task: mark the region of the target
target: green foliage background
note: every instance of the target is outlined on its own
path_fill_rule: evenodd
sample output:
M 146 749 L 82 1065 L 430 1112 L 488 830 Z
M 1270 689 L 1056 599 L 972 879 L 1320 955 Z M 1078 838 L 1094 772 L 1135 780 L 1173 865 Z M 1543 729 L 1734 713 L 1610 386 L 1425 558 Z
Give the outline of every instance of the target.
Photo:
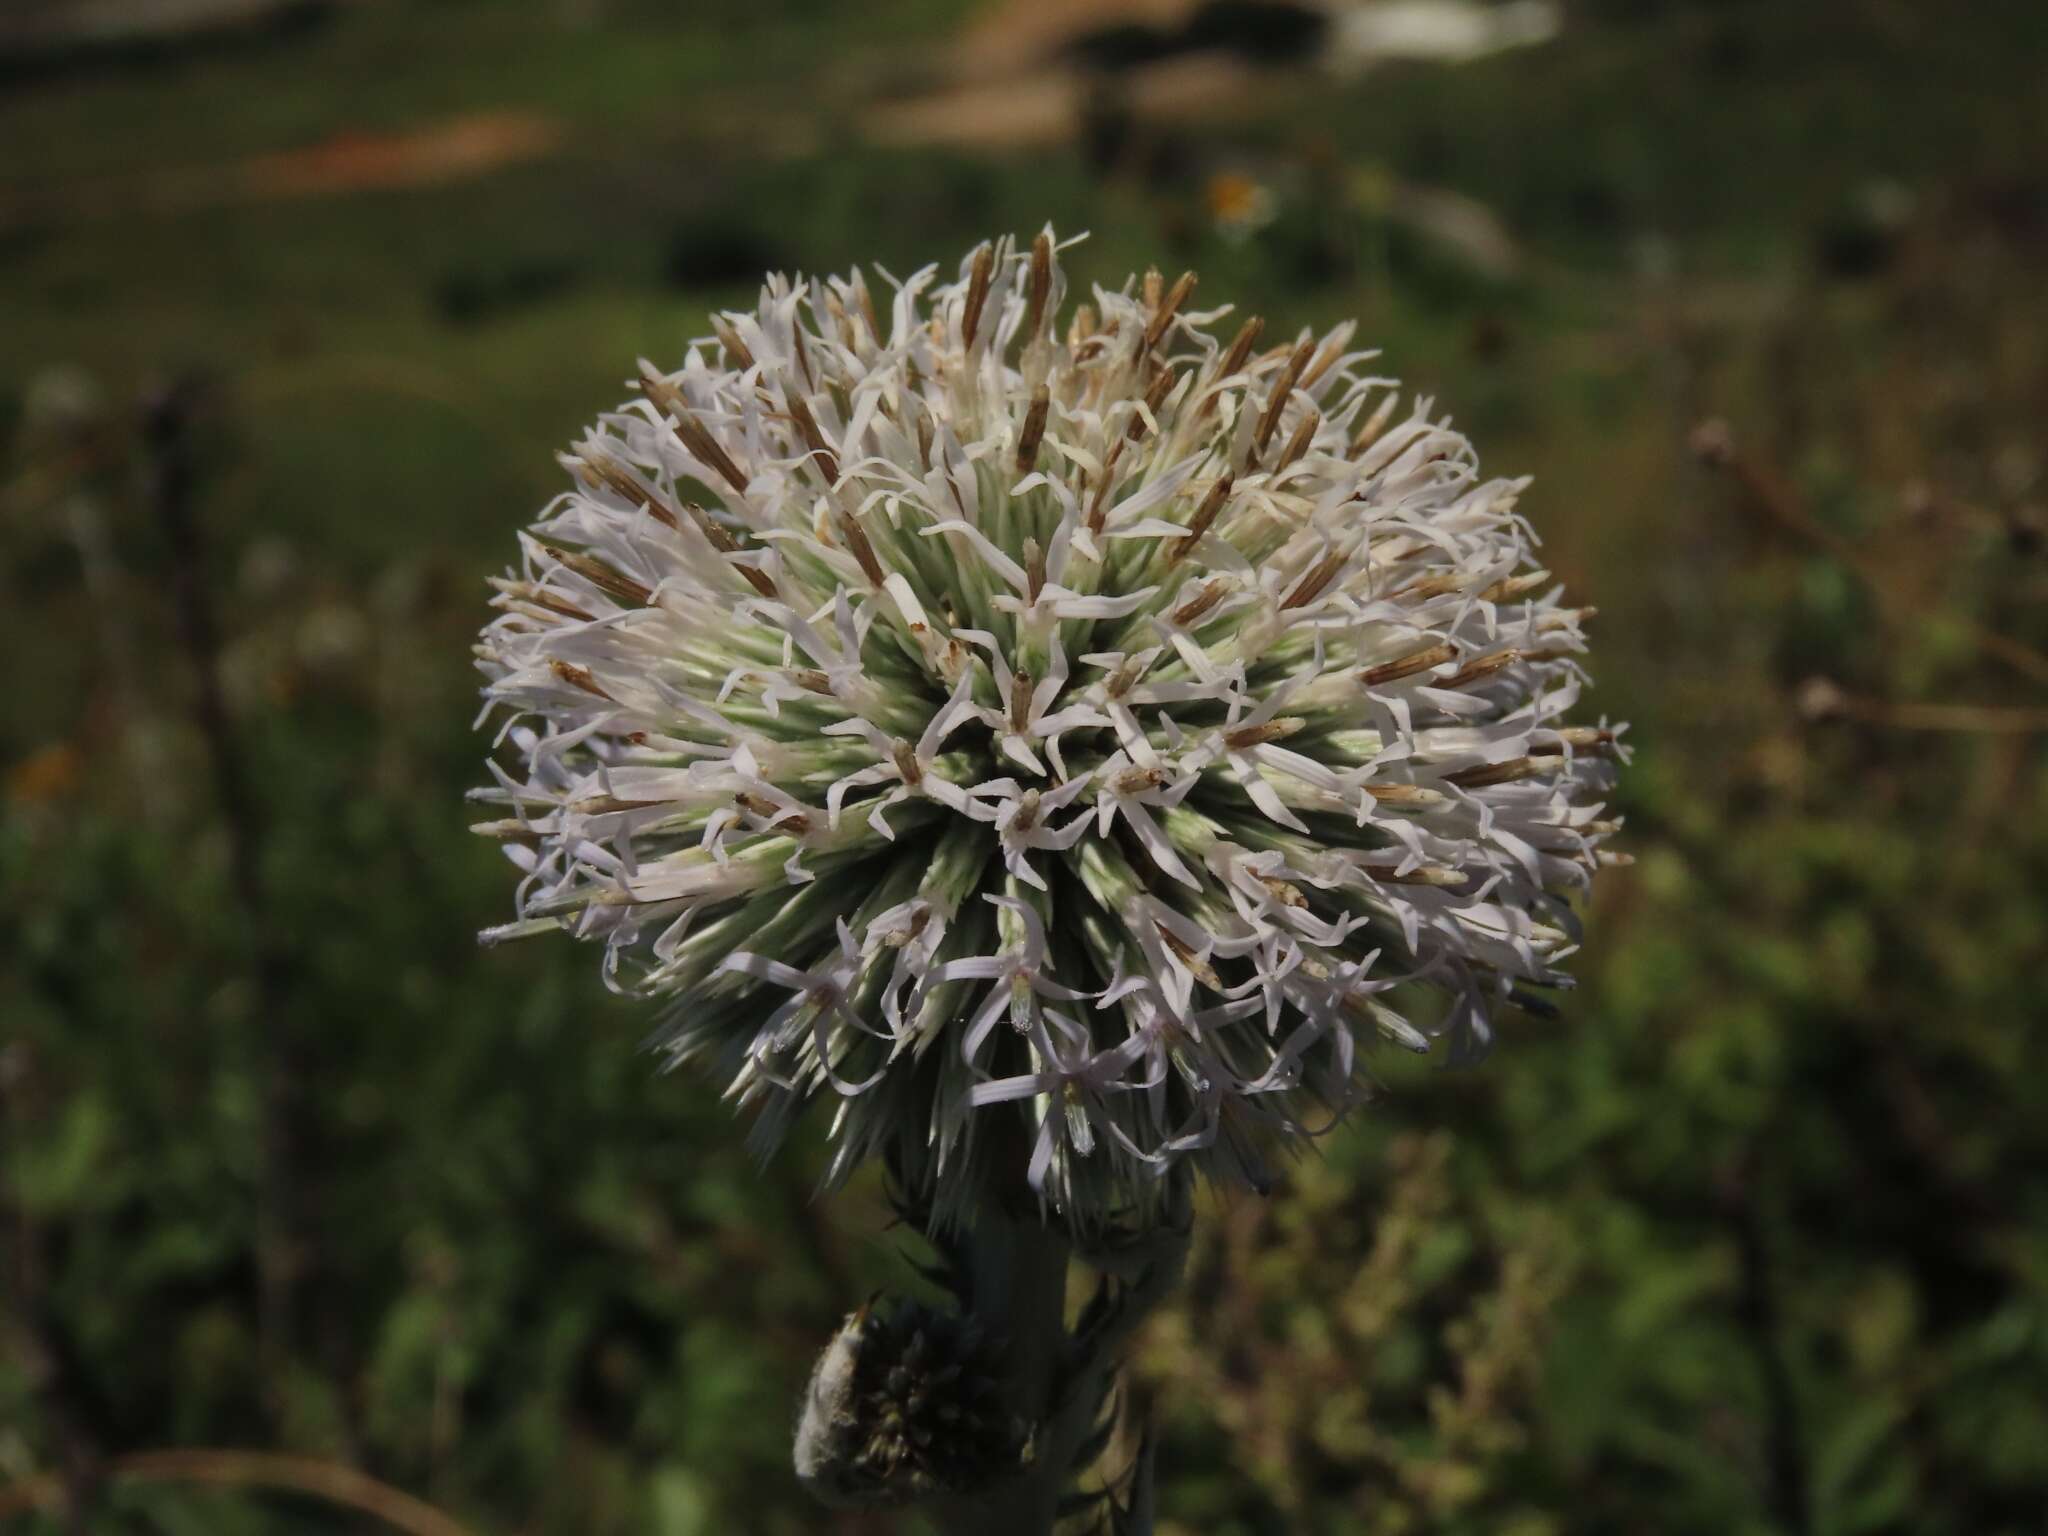
M 1520 1021 L 1477 1072 L 1386 1062 L 1387 1092 L 1271 1199 L 1211 1207 L 1187 1292 L 1142 1341 L 1135 1377 L 1161 1428 L 1164 1529 L 1183 1534 L 2037 1533 L 2048 1499 L 2048 776 L 2044 770 L 2048 466 L 2048 14 L 2029 2 L 1580 0 L 1557 42 L 1463 66 L 1274 75 L 1228 110 L 1034 151 L 883 148 L 865 106 L 938 78 L 957 0 L 690 6 L 386 0 L 277 38 L 0 77 L 0 765 L 0 1265 L 0 1500 L 53 1468 L 98 1491 L 78 1530 L 179 1533 L 362 1530 L 311 1499 L 95 1477 L 102 1458 L 178 1445 L 277 1448 L 362 1467 L 485 1532 L 911 1531 L 814 1511 L 785 1470 L 794 1402 L 810 1357 L 845 1308 L 909 1272 L 873 1187 L 818 1203 L 816 1134 L 763 1169 L 702 1085 L 654 1076 L 636 1015 L 567 941 L 480 954 L 471 935 L 507 911 L 511 874 L 466 833 L 462 791 L 482 776 L 467 647 L 516 527 L 557 487 L 551 452 L 621 392 L 637 355 L 674 356 L 758 266 L 912 268 L 1002 229 L 1091 228 L 1084 277 L 1177 265 L 1284 328 L 1357 313 L 1397 374 L 1448 402 L 1496 472 L 1527 471 L 1552 568 L 1598 606 L 1595 707 L 1635 722 L 1622 799 L 1635 866 L 1604 879 L 1564 1018 Z M 203 373 L 198 505 L 246 804 L 224 816 L 193 711 L 195 670 L 175 623 L 179 552 L 147 509 L 134 411 L 153 380 Z M 430 187 L 253 199 L 205 169 L 306 143 L 509 108 L 548 116 L 561 144 L 534 162 Z M 1476 198 L 1520 243 L 1518 269 L 1490 273 L 1397 215 L 1416 185 Z M 1277 220 L 1242 243 L 1217 231 L 1205 199 L 1223 171 L 1273 188 Z M 1725 418 L 1751 481 L 1700 464 L 1687 443 L 1706 418 Z M 288 1234 L 289 1306 L 263 1316 L 265 1221 Z M 233 822 L 254 829 L 261 918 L 252 924 L 233 884 Z M 1861 702 L 1844 716 L 1799 706 L 1816 676 Z M 279 1081 L 293 1156 L 275 1201 Z M 1923 702 L 1989 707 L 1930 730 Z

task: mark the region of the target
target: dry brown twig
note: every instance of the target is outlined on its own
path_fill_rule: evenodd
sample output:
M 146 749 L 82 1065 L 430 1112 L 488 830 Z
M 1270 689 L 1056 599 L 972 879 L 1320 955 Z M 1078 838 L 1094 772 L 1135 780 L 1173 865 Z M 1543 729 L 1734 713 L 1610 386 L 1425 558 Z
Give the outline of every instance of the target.
M 1846 719 L 1897 729 L 1941 732 L 2019 735 L 2048 732 L 2048 708 L 2010 707 L 1964 703 L 1939 703 L 1885 700 L 1850 694 L 1826 678 L 1815 677 L 1802 684 L 1797 700 L 1801 714 L 1809 720 Z
M 1743 492 L 1748 503 L 1784 531 L 1833 558 L 1859 579 L 1888 619 L 1927 618 L 1934 606 L 1907 595 L 1886 579 L 1862 550 L 1817 521 L 1785 478 L 1772 467 L 1739 447 L 1727 422 L 1717 418 L 1703 422 L 1691 433 L 1691 449 L 1704 464 L 1728 474 Z M 1977 649 L 2034 682 L 2048 685 L 2048 654 L 1956 615 L 1946 616 L 1958 622 Z M 1952 725 L 1935 729 L 1971 729 Z
M 198 456 L 194 430 L 207 393 L 200 379 L 186 378 L 154 391 L 143 402 L 141 434 L 145 475 L 143 496 L 170 552 L 172 585 L 181 644 L 193 678 L 192 715 L 206 752 L 228 850 L 230 884 L 243 924 L 254 984 L 267 1025 L 262 1068 L 264 1160 L 258 1191 L 258 1332 L 273 1417 L 282 1417 L 276 1398 L 291 1354 L 299 1284 L 309 1267 L 303 1157 L 298 1123 L 304 1098 L 305 1048 L 290 1011 L 290 960 L 274 918 L 262 871 L 267 827 L 223 689 L 220 665 L 221 631 L 207 573 L 209 552 L 197 505 Z
M 228 1449 L 179 1448 L 134 1453 L 112 1459 L 105 1469 L 110 1481 L 133 1483 L 179 1483 L 232 1489 L 251 1488 L 298 1493 L 360 1511 L 409 1536 L 471 1536 L 468 1528 L 424 1502 L 353 1468 L 301 1455 Z M 45 1474 L 0 1490 L 0 1522 L 55 1507 L 64 1489 L 57 1474 Z

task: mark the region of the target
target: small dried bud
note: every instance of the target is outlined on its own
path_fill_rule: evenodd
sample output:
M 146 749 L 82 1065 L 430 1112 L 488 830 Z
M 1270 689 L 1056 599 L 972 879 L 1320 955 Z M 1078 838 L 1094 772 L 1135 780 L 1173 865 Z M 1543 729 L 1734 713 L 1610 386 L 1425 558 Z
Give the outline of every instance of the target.
M 798 1478 L 819 1500 L 837 1507 L 890 1507 L 937 1495 L 982 1490 L 1029 1464 L 1029 1427 L 1004 1405 L 999 1353 L 976 1322 L 913 1303 L 897 1303 L 885 1309 L 863 1309 L 850 1315 L 820 1357 L 805 1395 L 793 1453 Z

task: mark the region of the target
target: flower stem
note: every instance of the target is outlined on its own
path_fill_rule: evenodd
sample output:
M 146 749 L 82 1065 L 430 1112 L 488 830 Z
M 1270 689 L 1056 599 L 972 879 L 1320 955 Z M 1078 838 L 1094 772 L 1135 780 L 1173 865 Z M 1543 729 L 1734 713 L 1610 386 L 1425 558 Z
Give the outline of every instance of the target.
M 1117 1252 L 1083 1255 L 1105 1266 L 1094 1295 L 1070 1332 L 1065 1323 L 1064 1293 L 1070 1250 L 1066 1239 L 1030 1218 L 988 1218 L 972 1233 L 968 1258 L 975 1285 L 971 1304 L 984 1329 L 1009 1339 L 1006 1385 L 1018 1410 L 1036 1427 L 1031 1462 L 1020 1472 L 943 1507 L 940 1529 L 984 1536 L 1051 1536 L 1061 1501 L 1096 1453 L 1092 1447 L 1126 1343 L 1179 1280 L 1187 1250 L 1191 1219 L 1183 1204 L 1169 1221 Z M 1149 1500 L 1124 1504 L 1116 1530 L 1149 1536 Z
M 988 1199 L 971 1227 L 935 1235 L 943 1261 L 925 1272 L 952 1293 L 954 1308 L 876 1298 L 849 1316 L 814 1366 L 793 1446 L 794 1471 L 822 1502 L 842 1509 L 928 1503 L 942 1531 L 984 1536 L 1051 1536 L 1079 1480 L 1099 1460 L 1113 1433 L 1115 1377 L 1125 1345 L 1182 1272 L 1191 1226 L 1185 1183 L 1176 1184 L 1162 1220 L 1147 1228 L 1100 1235 L 1080 1248 L 1064 1226 L 1047 1223 L 1032 1206 Z M 1118 1494 L 1102 1493 L 1118 1536 L 1150 1536 L 1150 1438 L 1117 1480 Z M 1069 1326 L 1066 1302 L 1070 1268 L 1076 1256 L 1097 1273 L 1092 1293 Z
M 1030 1216 L 989 1210 L 965 1241 L 972 1310 L 992 1337 L 1003 1339 L 1003 1391 L 1008 1405 L 1024 1422 L 1036 1426 L 1033 1459 L 1020 1472 L 945 1507 L 941 1529 L 973 1531 L 979 1536 L 1050 1536 L 1059 1502 L 1074 1471 L 1072 1456 L 1088 1428 L 1084 1421 L 1076 1434 L 1066 1420 L 1077 1416 L 1072 1407 L 1058 1402 L 1068 1378 L 1071 1347 L 1064 1320 L 1069 1248 L 1065 1238 Z

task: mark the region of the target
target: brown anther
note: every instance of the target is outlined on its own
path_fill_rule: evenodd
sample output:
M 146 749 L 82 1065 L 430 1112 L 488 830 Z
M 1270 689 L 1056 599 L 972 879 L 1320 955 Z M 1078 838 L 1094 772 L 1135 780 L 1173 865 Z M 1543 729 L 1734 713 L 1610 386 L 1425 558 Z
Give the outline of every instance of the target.
M 1597 617 L 1599 610 L 1591 605 L 1574 609 L 1557 609 L 1544 612 L 1536 616 L 1536 626 L 1539 631 L 1547 632 L 1570 627 L 1574 623 L 1583 624 Z
M 1127 439 L 1119 438 L 1112 445 L 1104 464 L 1100 478 L 1094 486 L 1087 517 L 1087 527 L 1092 534 L 1100 534 L 1106 517 L 1106 500 Z
M 1230 495 L 1234 484 L 1234 477 L 1226 473 L 1214 482 L 1199 505 L 1184 534 L 1174 541 L 1168 552 L 1168 564 L 1176 564 L 1188 556 L 1216 520 Z
M 1445 798 L 1439 791 L 1411 784 L 1381 784 L 1366 786 L 1365 792 L 1378 803 L 1400 806 L 1426 806 L 1441 802 Z
M 757 567 L 735 561 L 729 563 L 761 596 L 772 599 L 779 599 L 780 594 L 772 577 L 765 571 Z
M 863 572 L 877 589 L 885 584 L 887 576 L 861 524 L 853 514 L 841 512 L 837 520 L 840 534 L 849 549 L 854 555 Z
M 1316 354 L 1302 376 L 1300 384 L 1303 389 L 1312 388 L 1343 354 L 1340 340 L 1333 336 Z
M 1027 538 L 1024 542 L 1025 569 L 1027 580 L 1027 604 L 1036 604 L 1043 591 L 1046 581 L 1046 558 L 1044 550 L 1036 538 Z
M 1475 658 L 1467 663 L 1456 672 L 1433 685 L 1445 689 L 1455 689 L 1490 676 L 1524 659 L 1526 654 L 1514 647 Z
M 737 363 L 742 370 L 754 367 L 756 360 L 728 319 L 722 315 L 714 315 L 710 320 L 715 335 L 730 361 Z
M 1223 733 L 1224 744 L 1229 750 L 1238 751 L 1284 739 L 1300 731 L 1306 723 L 1302 717 L 1281 716 L 1260 724 L 1233 728 Z
M 1419 603 L 1456 591 L 1459 587 L 1460 577 L 1452 571 L 1421 578 L 1389 594 L 1391 598 L 1409 598 Z
M 1155 928 L 1163 943 L 1186 967 L 1195 978 L 1211 989 L 1219 992 L 1223 990 L 1223 984 L 1209 963 L 1200 957 L 1197 952 L 1174 934 L 1164 925 L 1155 923 Z
M 530 599 L 535 605 L 564 617 L 581 622 L 593 622 L 594 616 L 546 589 L 535 587 L 530 594 Z
M 856 268 L 851 279 L 854 295 L 872 343 L 877 346 L 882 344 L 883 336 L 870 293 L 861 272 Z
M 1026 416 L 1017 441 L 1014 464 L 1017 474 L 1023 476 L 1030 474 L 1035 466 L 1047 421 L 1050 403 L 1048 387 L 1042 384 L 1034 390 Z
M 736 491 L 744 493 L 749 484 L 749 479 L 707 429 L 689 410 L 680 391 L 650 368 L 642 368 L 642 389 L 657 407 L 672 418 L 672 430 L 687 452 L 719 475 Z
M 535 845 L 540 839 L 540 834 L 527 823 L 514 818 L 507 818 L 472 824 L 469 829 L 473 834 L 503 842 Z
M 1069 327 L 1068 340 L 1070 348 L 1079 348 L 1082 343 L 1095 336 L 1097 329 L 1097 315 L 1092 305 L 1084 303 L 1077 306 Z
M 1042 231 L 1034 238 L 1027 280 L 1027 301 L 1021 333 L 1027 345 L 1039 339 L 1041 328 L 1047 318 L 1047 306 L 1051 289 L 1053 254 L 1053 241 L 1050 233 Z
M 653 594 L 651 589 L 596 558 L 543 543 L 541 548 L 553 560 L 620 601 L 635 606 L 647 606 Z
M 1255 462 L 1265 451 L 1279 423 L 1285 408 L 1311 356 L 1313 343 L 1304 339 L 1292 352 L 1275 382 L 1254 433 L 1251 454 Z
M 1127 434 L 1129 440 L 1135 442 L 1141 440 L 1149 428 L 1147 413 L 1156 423 L 1158 413 L 1177 382 L 1176 372 L 1169 363 L 1160 367 L 1151 379 L 1144 397 L 1146 414 L 1134 410 Z
M 1298 887 L 1287 881 L 1261 874 L 1258 879 L 1271 895 L 1284 906 L 1298 909 L 1307 907 L 1307 900 Z
M 1156 298 L 1149 292 L 1157 276 L 1156 270 L 1147 275 L 1148 305 L 1154 311 L 1141 338 L 1140 357 L 1148 354 L 1160 342 L 1179 309 L 1196 288 L 1197 278 L 1193 271 L 1184 271 L 1162 298 Z
M 1275 466 L 1275 472 L 1286 469 L 1301 459 L 1311 446 L 1322 421 L 1320 411 L 1312 407 L 1297 425 Z
M 921 906 L 911 916 L 905 928 L 890 932 L 883 937 L 882 944 L 892 948 L 903 948 L 919 937 L 928 925 L 931 917 L 931 908 Z
M 1340 548 L 1331 550 L 1306 572 L 1281 605 L 1282 612 L 1305 606 L 1321 595 L 1349 559 L 1349 553 Z
M 1504 579 L 1493 584 L 1480 593 L 1480 600 L 1495 603 L 1509 600 L 1540 586 L 1550 578 L 1548 572 L 1535 572 Z
M 683 392 L 667 378 L 643 360 L 638 370 L 641 390 L 659 410 L 679 418 L 689 413 Z
M 788 412 L 805 444 L 829 486 L 838 484 L 839 466 L 836 456 L 820 429 L 806 399 L 802 394 L 792 391 L 787 396 Z
M 1444 782 L 1466 789 L 1475 789 L 1514 782 L 1545 770 L 1533 757 L 1524 756 L 1495 764 L 1476 765 L 1444 776 Z
M 1264 322 L 1262 317 L 1254 315 L 1246 319 L 1217 366 L 1215 377 L 1219 379 L 1230 377 L 1241 372 L 1263 332 Z
M 1455 659 L 1459 653 L 1458 648 L 1451 642 L 1442 642 L 1410 653 L 1367 669 L 1360 674 L 1360 682 L 1367 688 L 1377 687 L 1415 674 Z
M 1391 418 L 1399 397 L 1390 393 L 1368 417 L 1354 436 L 1349 446 L 1349 457 L 1356 458 L 1363 453 L 1380 437 Z
M 752 814 L 774 825 L 785 827 L 798 836 L 806 835 L 811 829 L 811 818 L 803 813 L 791 811 L 777 805 L 767 798 L 749 791 L 742 791 L 735 796 L 735 803 Z
M 904 783 L 912 787 L 917 787 L 922 783 L 923 773 L 914 751 L 908 743 L 899 740 L 892 742 L 891 751 L 892 761 Z
M 1377 882 L 1447 888 L 1468 884 L 1469 876 L 1463 871 L 1449 867 L 1424 865 L 1399 874 L 1390 868 L 1384 869 L 1367 866 L 1364 871 Z
M 1174 611 L 1171 616 L 1173 624 L 1185 628 L 1189 628 L 1220 601 L 1230 589 L 1230 582 L 1224 578 L 1214 578 L 1205 583 L 1199 591 Z
M 1110 787 L 1115 793 L 1127 795 L 1140 793 L 1158 787 L 1166 782 L 1167 775 L 1160 767 L 1131 766 L 1122 770 L 1112 778 Z
M 985 242 L 974 251 L 968 286 L 963 305 L 961 329 L 963 347 L 971 350 L 977 337 L 981 315 L 990 291 L 994 262 L 994 247 Z
M 567 808 L 577 815 L 592 816 L 610 814 L 641 808 L 661 803 L 657 801 L 634 801 L 607 794 L 599 794 L 586 797 L 573 803 Z
M 689 504 L 684 509 L 689 518 L 715 550 L 722 554 L 731 554 L 739 551 L 742 547 L 737 539 L 702 507 L 695 504 Z
M 1553 757 L 1562 755 L 1567 747 L 1578 752 L 1598 750 L 1613 745 L 1617 738 L 1612 730 L 1601 727 L 1563 727 L 1557 730 L 1558 741 L 1532 745 L 1529 750 L 1531 756 Z
M 1165 771 L 1160 768 L 1125 768 L 1110 780 L 1110 786 L 1116 795 L 1142 795 L 1151 788 L 1158 788 L 1165 780 Z
M 815 390 L 817 386 L 808 357 L 808 350 L 805 339 L 805 333 L 802 323 L 792 322 L 792 343 L 801 376 L 806 390 Z
M 857 348 L 858 336 L 851 318 L 838 294 L 828 290 L 824 296 L 824 303 L 827 312 L 834 322 L 843 346 L 850 351 Z
M 1033 789 L 1025 791 L 1018 801 L 1019 808 L 1011 824 L 1013 830 L 1019 833 L 1027 833 L 1035 826 L 1039 812 L 1041 796 L 1039 791 Z
M 498 584 L 506 599 L 523 601 L 563 617 L 582 622 L 591 622 L 594 616 L 551 591 L 532 583 L 507 581 Z
M 789 680 L 804 690 L 823 695 L 831 695 L 833 691 L 828 675 L 821 670 L 809 668 L 797 668 L 789 670 L 787 674 Z
M 1009 704 L 1009 724 L 1012 734 L 1024 734 L 1028 728 L 1035 680 L 1029 671 L 1018 670 L 1012 677 Z
M 1263 319 L 1253 315 L 1246 320 L 1211 374 L 1209 382 L 1213 386 L 1216 382 L 1234 375 L 1242 369 L 1263 329 Z M 1217 404 L 1218 394 L 1212 389 L 1203 395 L 1196 412 L 1196 421 L 1204 420 Z
M 1121 699 L 1139 679 L 1146 668 L 1146 664 L 1140 657 L 1126 657 L 1111 674 L 1105 685 L 1105 692 L 1111 699 Z
M 915 429 L 921 469 L 928 474 L 932 467 L 931 452 L 934 434 L 933 424 L 929 411 L 919 403 L 916 407 Z
M 639 507 L 670 528 L 678 527 L 677 514 L 665 504 L 660 497 L 623 466 L 600 450 L 588 448 L 576 459 L 565 456 L 561 459 L 585 486 L 592 490 L 606 490 Z
M 582 666 L 554 658 L 550 663 L 551 670 L 558 679 L 607 702 L 617 702 L 599 685 L 590 671 Z

